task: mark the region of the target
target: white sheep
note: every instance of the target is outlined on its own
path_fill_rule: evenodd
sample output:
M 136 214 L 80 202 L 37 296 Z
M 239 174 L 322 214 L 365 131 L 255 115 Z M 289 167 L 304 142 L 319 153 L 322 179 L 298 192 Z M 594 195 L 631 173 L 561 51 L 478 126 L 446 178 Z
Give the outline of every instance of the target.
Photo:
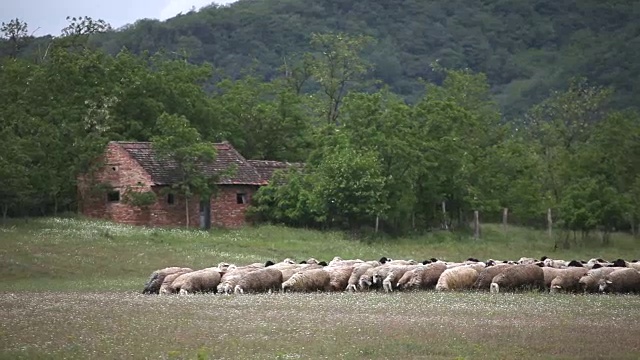
M 445 270 L 440 276 L 435 288 L 436 291 L 457 290 L 471 289 L 477 279 L 479 274 L 474 268 L 467 266 L 459 266 Z
M 323 269 L 314 269 L 300 272 L 295 274 L 288 280 L 282 283 L 282 289 L 285 293 L 287 291 L 300 292 L 330 291 L 331 291 L 330 282 L 331 278 L 329 273 Z

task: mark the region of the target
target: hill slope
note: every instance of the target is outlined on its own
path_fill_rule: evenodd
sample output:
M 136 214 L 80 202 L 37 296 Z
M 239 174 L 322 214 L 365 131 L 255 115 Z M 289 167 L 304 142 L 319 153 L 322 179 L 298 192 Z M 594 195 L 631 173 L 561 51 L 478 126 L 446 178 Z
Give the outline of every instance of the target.
M 595 84 L 614 86 L 618 92 L 614 105 L 619 108 L 637 105 L 638 95 L 632 90 L 640 88 L 640 22 L 631 20 L 640 18 L 640 6 L 632 0 L 599 1 L 589 0 L 577 2 L 566 0 L 487 0 L 476 2 L 456 0 L 363 0 L 355 2 L 335 0 L 241 0 L 231 5 L 220 7 L 214 5 L 163 22 L 147 19 L 94 39 L 95 43 L 113 53 L 125 47 L 137 52 L 165 48 L 171 51 L 186 51 L 194 62 L 208 61 L 235 77 L 252 65 L 267 78 L 273 77 L 282 62 L 308 50 L 311 32 L 339 31 L 371 35 L 378 40 L 365 56 L 376 66 L 372 76 L 390 85 L 393 91 L 412 101 L 424 90 L 420 78 L 437 82 L 439 75 L 431 71 L 430 63 L 437 61 L 447 67 L 470 68 L 487 74 L 493 91 L 505 114 L 516 115 L 547 96 L 552 89 L 564 87 L 571 76 L 585 76 Z M 36 41 L 32 45 L 32 51 L 37 48 Z

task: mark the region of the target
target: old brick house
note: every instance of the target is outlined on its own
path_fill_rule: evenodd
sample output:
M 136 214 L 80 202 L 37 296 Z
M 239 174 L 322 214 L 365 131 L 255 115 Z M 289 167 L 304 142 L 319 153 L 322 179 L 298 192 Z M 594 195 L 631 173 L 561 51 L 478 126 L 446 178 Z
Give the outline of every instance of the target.
M 102 161 L 103 166 L 90 177 L 86 176 L 80 177 L 78 186 L 80 210 L 84 216 L 107 219 L 121 223 L 154 226 L 184 226 L 186 222 L 186 213 L 187 203 L 182 195 L 171 190 L 170 186 L 176 182 L 175 163 L 158 160 L 150 142 L 119 142 L 113 141 L 108 144 Z M 217 193 L 209 199 L 191 198 L 188 203 L 190 226 L 203 228 L 218 227 L 235 228 L 245 224 L 245 213 L 253 195 L 259 187 L 267 184 L 274 170 L 285 168 L 293 164 L 274 161 L 246 160 L 230 143 L 215 143 L 217 154 L 213 163 L 204 165 L 203 170 L 209 175 L 221 172 L 233 166 L 234 170 L 230 176 L 220 178 L 218 182 Z M 157 197 L 155 203 L 142 207 L 133 206 L 122 200 L 127 191 L 147 192 L 152 191 Z

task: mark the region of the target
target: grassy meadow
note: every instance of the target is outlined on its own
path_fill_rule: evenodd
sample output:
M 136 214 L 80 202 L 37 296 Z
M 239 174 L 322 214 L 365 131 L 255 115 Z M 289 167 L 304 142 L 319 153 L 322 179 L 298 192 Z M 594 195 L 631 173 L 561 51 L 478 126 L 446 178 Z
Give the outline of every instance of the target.
M 0 358 L 15 359 L 63 358 L 205 359 L 386 358 L 462 359 L 577 358 L 637 359 L 640 355 L 640 296 L 626 295 L 509 294 L 416 292 L 387 294 L 379 293 L 293 294 L 226 296 L 211 295 L 179 296 L 144 296 L 139 293 L 149 274 L 155 269 L 175 265 L 203 268 L 224 261 L 242 264 L 292 257 L 298 261 L 312 257 L 327 261 L 334 257 L 376 259 L 382 256 L 420 260 L 433 257 L 456 261 L 470 257 L 504 259 L 547 256 L 564 259 L 602 257 L 607 259 L 640 257 L 640 241 L 622 234 L 613 234 L 610 246 L 603 247 L 596 238 L 557 251 L 543 232 L 510 226 L 506 234 L 500 226 L 484 225 L 482 240 L 476 241 L 465 235 L 437 232 L 412 238 L 364 240 L 354 240 L 339 232 L 324 232 L 269 226 L 252 227 L 236 230 L 196 230 L 143 228 L 75 218 L 47 218 L 11 221 L 0 227 L 0 313 Z

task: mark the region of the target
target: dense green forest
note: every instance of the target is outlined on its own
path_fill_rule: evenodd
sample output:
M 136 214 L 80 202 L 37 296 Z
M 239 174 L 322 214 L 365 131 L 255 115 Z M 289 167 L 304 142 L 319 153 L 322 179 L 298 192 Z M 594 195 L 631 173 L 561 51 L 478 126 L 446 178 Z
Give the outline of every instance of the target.
M 638 106 L 640 82 L 640 29 L 640 7 L 637 1 L 629 0 L 596 1 L 542 0 L 490 0 L 476 1 L 444 0 L 364 0 L 355 2 L 331 0 L 241 0 L 229 6 L 212 5 L 197 12 L 191 12 L 163 22 L 149 19 L 142 19 L 117 31 L 109 32 L 93 38 L 92 43 L 114 55 L 124 47 L 137 54 L 147 51 L 154 53 L 161 49 L 188 55 L 189 61 L 199 64 L 207 62 L 234 78 L 239 78 L 251 66 L 265 81 L 279 76 L 279 67 L 311 50 L 311 34 L 338 31 L 354 35 L 368 35 L 376 40 L 361 55 L 375 66 L 366 78 L 379 80 L 410 103 L 416 103 L 422 97 L 424 88 L 420 79 L 436 83 L 442 82 L 442 74 L 433 71 L 429 65 L 437 60 L 445 68 L 468 69 L 486 74 L 493 94 L 505 117 L 514 118 L 548 96 L 550 90 L 566 89 L 569 78 L 582 75 L 596 84 L 616 88 L 611 104 L 618 107 Z M 24 55 L 35 56 L 46 49 L 49 38 L 38 38 L 26 47 Z
M 497 1 L 472 4 L 409 1 L 356 3 L 242 0 L 231 7 L 211 7 L 163 22 L 144 20 L 115 32 L 106 23 L 86 17 L 72 18 L 60 37 L 30 38 L 27 25 L 18 19 L 3 24 L 0 72 L 0 140 L 0 205 L 3 215 L 51 214 L 76 208 L 76 175 L 89 171 L 109 140 L 152 140 L 179 151 L 185 163 L 203 158 L 207 142 L 228 140 L 247 158 L 306 162 L 305 170 L 279 174 L 285 178 L 259 190 L 251 214 L 256 220 L 303 226 L 356 229 L 379 222 L 384 231 L 394 233 L 463 226 L 474 210 L 480 211 L 484 221 L 498 221 L 506 207 L 512 223 L 543 225 L 550 208 L 556 224 L 572 233 L 635 231 L 640 217 L 640 117 L 633 106 L 638 70 L 636 47 L 639 26 L 629 20 L 640 8 L 632 2 L 583 3 Z M 182 188 L 195 193 L 212 191 L 195 175 Z

